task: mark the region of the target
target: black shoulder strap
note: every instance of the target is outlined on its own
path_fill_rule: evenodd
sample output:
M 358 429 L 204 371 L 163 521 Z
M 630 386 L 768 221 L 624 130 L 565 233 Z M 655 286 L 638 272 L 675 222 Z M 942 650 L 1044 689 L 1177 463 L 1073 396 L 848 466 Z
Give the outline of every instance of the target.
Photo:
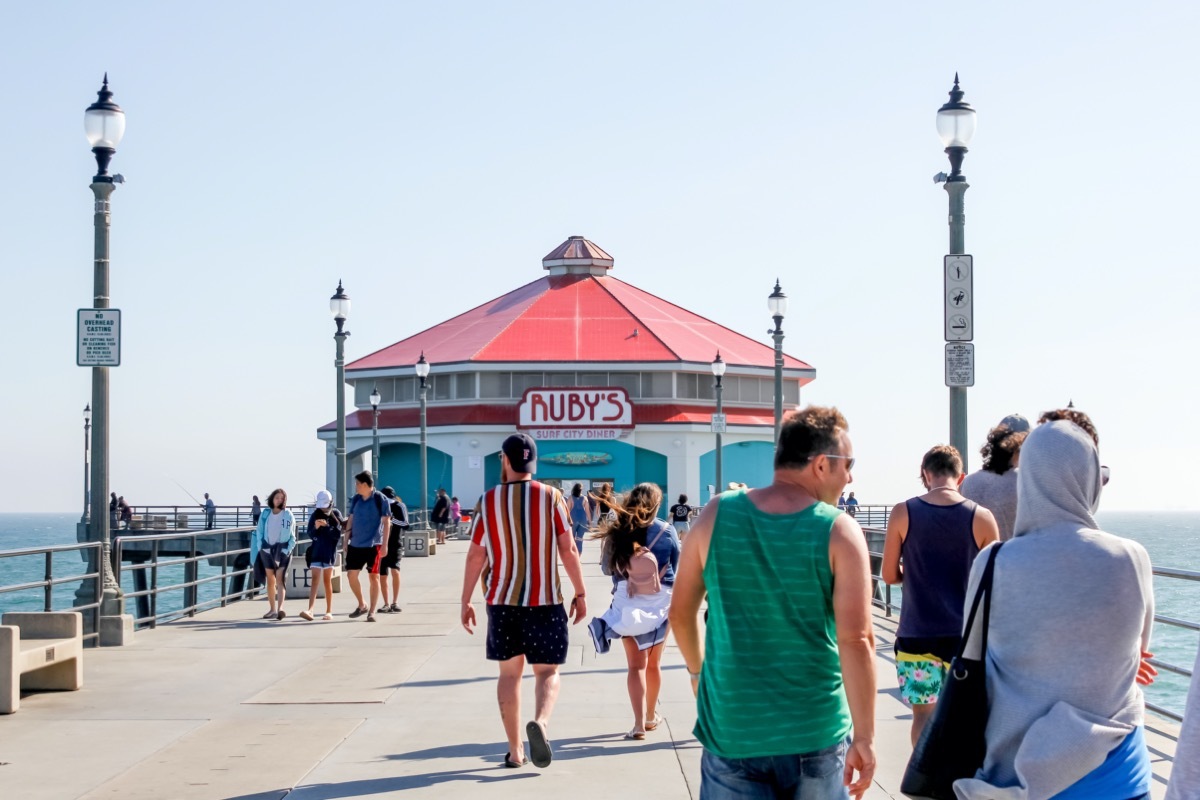
M 989 554 L 988 562 L 977 589 L 958 650 L 957 657 L 962 657 L 974 628 L 974 622 L 977 610 L 982 598 L 984 605 L 984 613 L 982 621 L 981 658 L 986 657 L 988 629 L 990 614 L 990 601 L 992 590 L 995 561 L 998 553 L 1003 543 L 993 545 Z
M 386 506 L 384 497 L 381 492 L 376 491 L 374 495 L 377 511 L 381 518 L 385 516 L 385 510 Z M 388 516 L 390 516 L 389 512 Z

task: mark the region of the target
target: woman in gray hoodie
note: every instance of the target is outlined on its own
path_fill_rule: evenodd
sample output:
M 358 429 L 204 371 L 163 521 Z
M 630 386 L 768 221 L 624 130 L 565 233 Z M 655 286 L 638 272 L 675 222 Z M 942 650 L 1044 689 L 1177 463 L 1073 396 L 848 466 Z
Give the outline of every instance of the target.
M 1052 411 L 1024 442 L 1021 452 L 1015 534 L 996 557 L 987 659 L 987 688 L 990 713 L 986 728 L 987 751 L 983 765 L 974 778 L 955 782 L 959 800 L 1124 800 L 1150 796 L 1150 761 L 1142 733 L 1144 699 L 1138 683 L 1142 659 L 1148 647 L 1154 612 L 1150 559 L 1141 544 L 1100 531 L 1093 517 L 1098 506 L 1103 480 L 1094 429 L 1085 415 L 1071 412 L 1088 430 Z M 988 559 L 986 550 L 974 562 L 967 595 L 969 605 Z M 977 631 L 967 647 L 967 657 L 980 657 Z

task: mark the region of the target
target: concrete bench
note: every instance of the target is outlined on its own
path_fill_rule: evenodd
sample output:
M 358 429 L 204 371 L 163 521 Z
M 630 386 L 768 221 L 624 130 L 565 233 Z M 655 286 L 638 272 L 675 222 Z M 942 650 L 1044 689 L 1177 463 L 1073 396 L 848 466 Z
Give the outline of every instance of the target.
M 0 620 L 0 714 L 14 713 L 19 707 L 21 690 L 79 690 L 82 685 L 83 622 L 80 612 L 14 612 L 4 614 Z

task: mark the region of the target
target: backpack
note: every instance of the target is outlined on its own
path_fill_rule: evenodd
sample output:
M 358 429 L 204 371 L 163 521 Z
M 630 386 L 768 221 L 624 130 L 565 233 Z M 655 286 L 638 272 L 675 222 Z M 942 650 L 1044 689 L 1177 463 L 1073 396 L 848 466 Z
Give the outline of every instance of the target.
M 647 547 L 637 547 L 626 569 L 626 578 L 628 597 L 657 594 L 661 589 L 661 578 L 666 571 L 668 565 L 664 565 L 660 568 L 651 548 L 659 540 L 665 531 L 661 531 Z

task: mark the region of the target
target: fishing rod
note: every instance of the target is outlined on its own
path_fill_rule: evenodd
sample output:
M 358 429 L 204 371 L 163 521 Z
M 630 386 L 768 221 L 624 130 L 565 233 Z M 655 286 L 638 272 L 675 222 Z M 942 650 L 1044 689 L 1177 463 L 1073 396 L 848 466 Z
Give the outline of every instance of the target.
M 193 495 L 181 484 L 169 475 L 167 476 L 198 505 L 202 506 L 205 505 L 201 502 Z

